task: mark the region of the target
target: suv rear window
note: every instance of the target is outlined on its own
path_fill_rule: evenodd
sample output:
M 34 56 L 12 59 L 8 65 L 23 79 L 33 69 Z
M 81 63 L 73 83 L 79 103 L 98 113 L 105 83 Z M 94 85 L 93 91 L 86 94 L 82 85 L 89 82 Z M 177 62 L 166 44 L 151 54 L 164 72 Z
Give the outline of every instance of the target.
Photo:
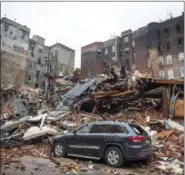
M 139 126 L 138 125 L 130 124 L 129 125 L 132 129 L 137 135 L 147 136 L 148 135 L 146 131 Z

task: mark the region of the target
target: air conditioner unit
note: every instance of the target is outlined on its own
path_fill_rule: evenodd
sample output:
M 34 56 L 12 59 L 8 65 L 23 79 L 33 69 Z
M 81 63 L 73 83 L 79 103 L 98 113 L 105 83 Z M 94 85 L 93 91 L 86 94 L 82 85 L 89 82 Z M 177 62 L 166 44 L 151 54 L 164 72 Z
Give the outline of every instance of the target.
M 179 61 L 183 61 L 184 59 L 184 53 L 179 53 Z

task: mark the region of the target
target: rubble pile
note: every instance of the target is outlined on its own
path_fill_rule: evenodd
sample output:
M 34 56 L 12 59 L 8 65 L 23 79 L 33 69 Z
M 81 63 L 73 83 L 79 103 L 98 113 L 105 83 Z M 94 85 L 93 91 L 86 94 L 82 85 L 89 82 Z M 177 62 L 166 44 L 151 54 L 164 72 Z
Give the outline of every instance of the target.
M 103 74 L 96 77 L 80 80 L 81 76 L 78 69 L 76 72 L 75 77 L 59 77 L 56 81 L 56 85 L 53 93 L 51 93 L 48 100 L 50 105 L 47 104 L 44 93 L 38 89 L 32 89 L 24 86 L 14 92 L 12 89 L 10 95 L 2 106 L 1 122 L 1 138 L 0 145 L 4 150 L 2 163 L 11 162 L 10 157 L 22 156 L 24 154 L 48 158 L 49 154 L 48 149 L 53 137 L 57 134 L 78 128 L 81 125 L 93 121 L 109 120 L 114 121 L 120 121 L 140 124 L 148 133 L 151 137 L 154 148 L 154 153 L 152 160 L 156 166 L 150 167 L 152 171 L 156 168 L 166 172 L 181 172 L 184 152 L 183 150 L 184 136 L 184 126 L 174 119 L 168 118 L 164 118 L 163 111 L 163 105 L 162 90 L 166 87 L 162 86 L 151 86 L 139 77 L 143 77 L 137 73 L 133 75 L 122 68 L 119 74 L 112 68 L 107 75 Z M 10 156 L 16 152 L 17 156 Z M 14 149 L 7 149 L 9 146 Z M 28 147 L 23 149 L 23 145 Z

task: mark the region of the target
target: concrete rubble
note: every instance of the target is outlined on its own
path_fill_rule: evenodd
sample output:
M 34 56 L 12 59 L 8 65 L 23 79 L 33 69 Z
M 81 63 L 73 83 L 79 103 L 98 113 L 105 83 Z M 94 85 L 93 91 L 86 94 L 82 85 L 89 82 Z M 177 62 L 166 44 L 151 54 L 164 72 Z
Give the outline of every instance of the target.
M 150 134 L 154 148 L 154 154 L 152 158 L 152 163 L 145 166 L 152 171 L 158 171 L 164 173 L 170 172 L 171 173 L 182 174 L 184 171 L 183 156 L 184 158 L 184 127 L 181 121 L 171 117 L 165 118 L 163 114 L 163 102 L 162 91 L 167 87 L 159 84 L 152 85 L 143 80 L 141 74 L 137 73 L 133 74 L 122 69 L 119 74 L 112 67 L 107 74 L 81 80 L 74 80 L 70 77 L 61 77 L 56 80 L 56 86 L 53 92 L 50 93 L 49 100 L 46 100 L 44 92 L 39 89 L 34 89 L 24 86 L 19 89 L 15 89 L 12 85 L 5 86 L 1 86 L 3 93 L 1 99 L 2 112 L 1 115 L 1 138 L 0 145 L 3 149 L 2 154 L 2 164 L 9 164 L 18 161 L 18 157 L 25 155 L 29 155 L 46 158 L 51 158 L 49 145 L 51 144 L 53 136 L 59 133 L 76 128 L 85 123 L 93 121 L 103 120 L 122 121 L 135 123 L 139 124 Z M 93 164 L 88 166 L 79 166 L 67 164 L 63 166 L 65 172 L 72 171 L 84 171 L 91 170 L 95 168 Z M 119 174 L 117 171 L 112 174 Z M 181 91 L 185 87 L 180 87 Z M 184 95 L 179 98 L 184 99 Z M 177 86 L 177 92 L 179 89 Z

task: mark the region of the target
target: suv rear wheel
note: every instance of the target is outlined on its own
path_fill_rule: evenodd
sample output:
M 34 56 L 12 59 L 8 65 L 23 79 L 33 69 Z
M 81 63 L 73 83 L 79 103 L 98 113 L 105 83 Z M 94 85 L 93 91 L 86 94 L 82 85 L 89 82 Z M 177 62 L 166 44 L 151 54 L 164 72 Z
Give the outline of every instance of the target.
M 105 155 L 105 159 L 106 163 L 110 166 L 115 167 L 117 168 L 122 166 L 124 161 L 123 155 L 121 151 L 118 147 L 110 147 L 106 150 Z
M 56 142 L 54 146 L 54 156 L 57 157 L 62 157 L 60 156 L 64 157 L 66 154 L 64 144 L 61 142 Z

